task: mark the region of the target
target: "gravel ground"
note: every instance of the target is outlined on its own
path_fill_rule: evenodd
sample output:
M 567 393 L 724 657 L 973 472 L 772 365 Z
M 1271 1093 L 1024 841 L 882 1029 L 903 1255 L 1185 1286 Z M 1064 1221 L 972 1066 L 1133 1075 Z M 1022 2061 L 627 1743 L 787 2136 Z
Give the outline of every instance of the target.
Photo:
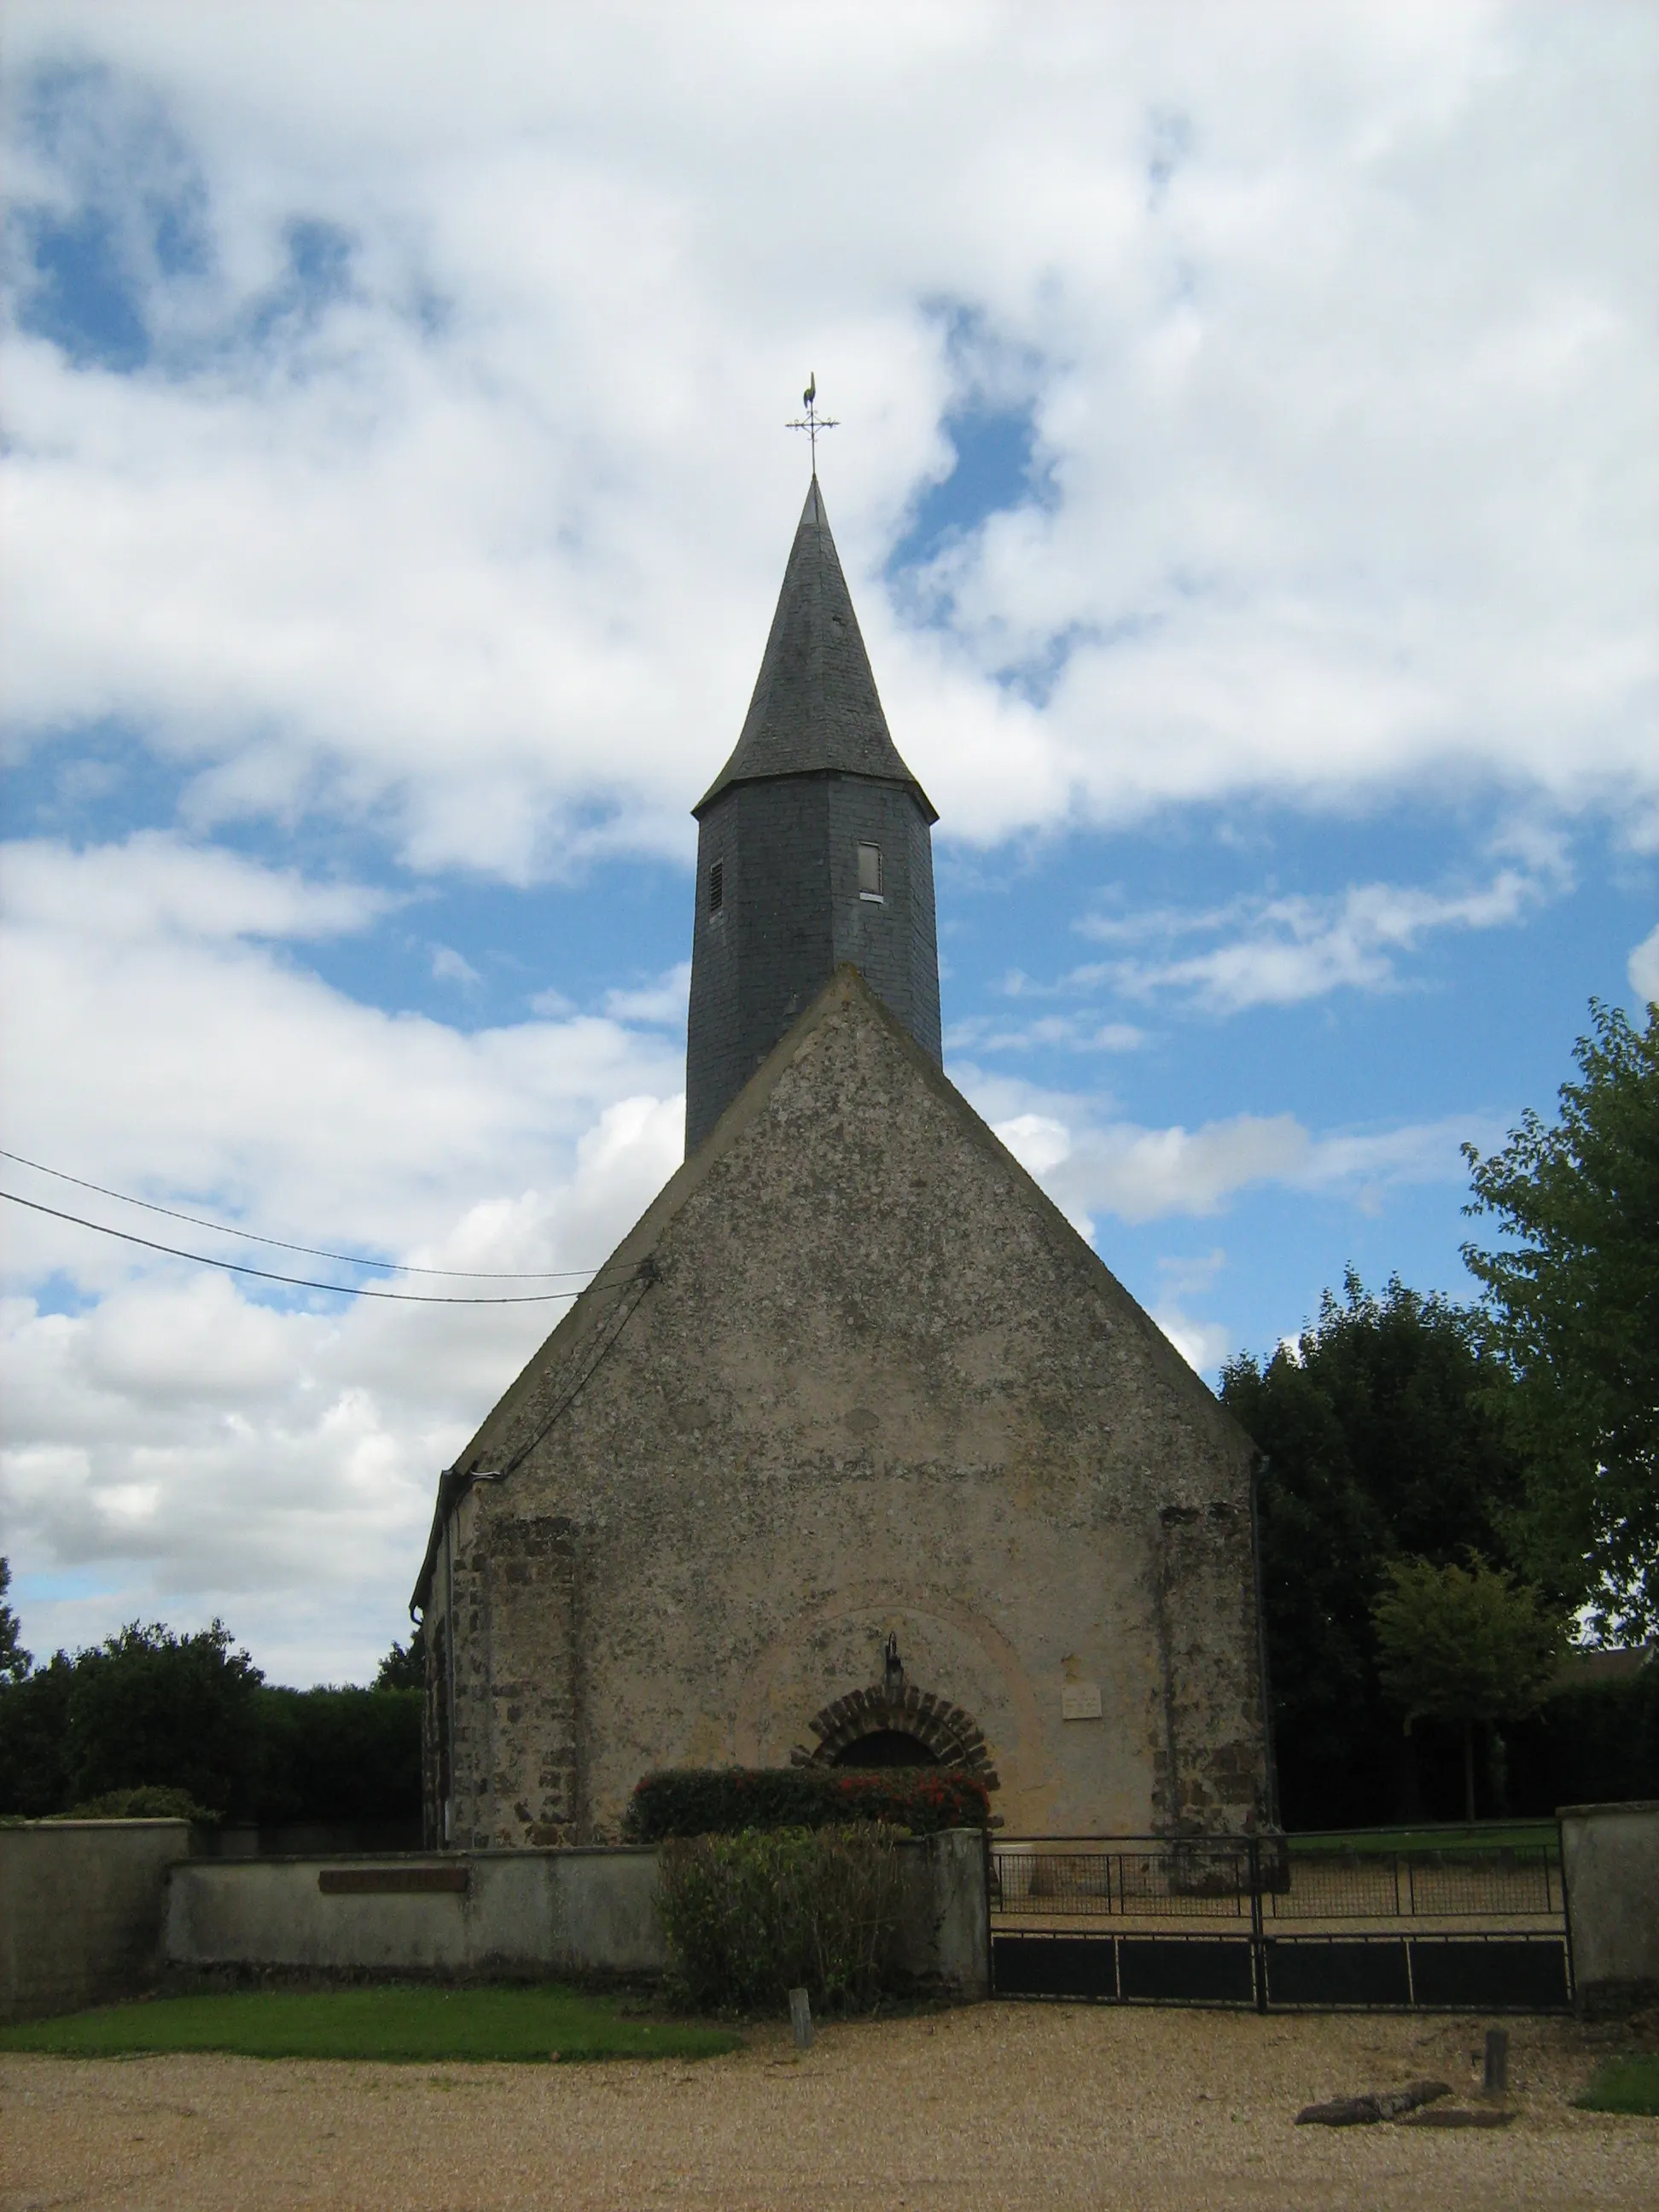
M 1498 2130 L 1294 2128 L 1303 2103 L 1437 2075 L 1468 2100 L 1485 2023 L 1419 2016 L 1296 2017 L 993 2003 L 927 2017 L 823 2028 L 813 2051 L 798 2059 L 784 2030 L 759 2029 L 742 2052 L 713 2061 L 554 2066 L 404 2066 L 185 2057 L 108 2061 L 0 2057 L 0 2202 L 8 2212 L 63 2206 L 179 2212 L 395 2207 L 397 2212 L 495 2212 L 495 2208 L 639 2212 L 641 2208 L 909 2207 L 1313 2208 L 1650 2210 L 1659 2201 L 1659 2121 L 1580 2113 L 1567 2103 L 1603 2053 L 1569 2021 L 1511 2021 L 1511 2126 Z

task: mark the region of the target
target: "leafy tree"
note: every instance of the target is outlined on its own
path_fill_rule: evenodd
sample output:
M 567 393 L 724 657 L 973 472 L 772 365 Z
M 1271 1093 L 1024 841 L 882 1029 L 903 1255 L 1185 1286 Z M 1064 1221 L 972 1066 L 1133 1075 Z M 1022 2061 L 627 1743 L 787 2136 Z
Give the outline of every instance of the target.
M 26 1679 L 0 1686 L 0 1813 L 36 1818 L 63 1810 L 70 1803 L 65 1763 L 69 1704 L 76 1663 L 60 1650 L 46 1666 L 33 1668 Z
M 19 1625 L 14 1613 L 5 1601 L 12 1579 L 9 1561 L 0 1556 L 0 1686 L 19 1683 L 26 1678 L 32 1664 L 32 1654 L 21 1647 Z
M 1659 1799 L 1659 1663 L 1650 1663 L 1624 1677 L 1563 1682 L 1533 1717 L 1504 1731 L 1512 1811 L 1550 1815 L 1561 1805 Z
M 1530 1564 L 1553 1580 L 1570 1582 L 1600 1633 L 1614 1628 L 1631 1641 L 1659 1626 L 1659 1006 L 1649 1006 L 1645 1030 L 1635 1029 L 1622 1011 L 1592 1001 L 1593 1031 L 1574 1047 L 1582 1080 L 1561 1087 L 1559 1120 L 1551 1127 L 1529 1110 L 1503 1150 L 1484 1160 L 1468 1146 L 1474 1195 L 1467 1212 L 1492 1217 L 1512 1243 L 1492 1252 L 1468 1245 L 1464 1260 L 1486 1291 L 1492 1343 L 1514 1375 L 1516 1387 L 1504 1393 L 1504 1412 L 1532 1469 L 1525 1533 Z
M 1559 1615 L 1541 1603 L 1536 1592 L 1471 1553 L 1467 1565 L 1418 1559 L 1392 1560 L 1387 1568 L 1387 1587 L 1372 1604 L 1382 1686 L 1389 1701 L 1403 1713 L 1407 1734 L 1419 1718 L 1439 1719 L 1460 1726 L 1462 1735 L 1466 1819 L 1475 1819 L 1474 1737 L 1476 1725 L 1524 1717 L 1538 1710 L 1556 1675 L 1564 1642 Z
M 222 1812 L 239 1812 L 246 1801 L 256 1759 L 254 1698 L 264 1677 L 246 1650 L 234 1650 L 230 1632 L 216 1619 L 208 1629 L 183 1637 L 159 1624 L 131 1623 L 98 1649 L 81 1653 L 73 1665 L 68 1703 L 65 1762 L 72 1802 L 92 1799 L 112 1790 L 144 1786 L 184 1790 L 198 1804 Z
M 416 1623 L 407 1647 L 394 1640 L 388 1653 L 380 1663 L 374 1686 L 376 1690 L 425 1690 L 426 1653 L 423 1623 Z
M 1316 1322 L 1263 1364 L 1244 1355 L 1224 1370 L 1221 1398 L 1265 1454 L 1258 1494 L 1264 1601 L 1283 1817 L 1293 1828 L 1336 1826 L 1419 1814 L 1418 1741 L 1403 1741 L 1382 1692 L 1372 1607 L 1390 1558 L 1417 1555 L 1443 1565 L 1472 1547 L 1509 1564 L 1508 1516 L 1524 1499 L 1523 1467 L 1486 1387 L 1500 1396 L 1507 1373 L 1484 1346 L 1471 1315 L 1442 1297 L 1421 1296 L 1393 1279 L 1378 1298 L 1350 1271 L 1341 1301 L 1327 1292 Z
M 421 1810 L 421 1692 L 407 1688 L 319 1687 L 307 1691 L 264 1686 L 260 1671 L 217 1621 L 197 1635 L 179 1635 L 160 1625 L 131 1624 L 101 1645 L 71 1656 L 62 1652 L 22 1680 L 0 1688 L 0 1813 L 40 1818 L 88 1806 L 185 1804 L 268 1826 L 290 1822 L 416 1826 Z

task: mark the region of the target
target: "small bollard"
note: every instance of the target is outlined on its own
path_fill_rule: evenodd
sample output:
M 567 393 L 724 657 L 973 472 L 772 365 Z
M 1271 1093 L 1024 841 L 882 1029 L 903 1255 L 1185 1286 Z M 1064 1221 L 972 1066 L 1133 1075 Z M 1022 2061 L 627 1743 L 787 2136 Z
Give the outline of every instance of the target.
M 1492 2096 L 1506 2094 L 1508 2085 L 1509 2033 L 1505 2028 L 1493 2028 L 1487 2031 L 1485 2040 L 1483 2094 Z
M 788 1994 L 790 2014 L 796 2045 L 800 2051 L 809 2050 L 813 2043 L 814 2033 L 808 1990 L 803 1986 L 791 1989 Z

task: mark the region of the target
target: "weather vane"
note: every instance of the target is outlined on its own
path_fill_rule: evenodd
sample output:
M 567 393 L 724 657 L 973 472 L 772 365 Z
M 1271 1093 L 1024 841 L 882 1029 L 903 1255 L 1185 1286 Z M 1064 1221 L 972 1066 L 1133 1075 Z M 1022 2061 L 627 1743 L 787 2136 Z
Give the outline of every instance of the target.
M 808 385 L 803 394 L 804 416 L 788 421 L 786 427 L 807 432 L 811 441 L 812 475 L 816 477 L 816 440 L 817 434 L 839 426 L 837 419 L 821 416 L 816 412 L 816 371 L 810 373 Z

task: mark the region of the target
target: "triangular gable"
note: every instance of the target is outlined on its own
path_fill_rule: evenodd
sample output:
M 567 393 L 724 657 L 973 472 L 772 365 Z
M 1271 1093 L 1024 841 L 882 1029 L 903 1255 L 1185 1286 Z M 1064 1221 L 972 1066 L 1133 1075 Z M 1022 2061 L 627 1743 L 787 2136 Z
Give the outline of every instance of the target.
M 507 1480 L 581 1394 L 646 1298 L 669 1294 L 658 1287 L 659 1255 L 672 1244 L 678 1223 L 713 1180 L 725 1173 L 742 1177 L 753 1141 L 763 1146 L 775 1170 L 780 1132 L 763 1127 L 780 1091 L 829 1025 L 851 1024 L 867 1031 L 900 1089 L 921 1085 L 942 1115 L 944 1144 L 968 1148 L 1001 1194 L 1001 1213 L 1041 1240 L 1052 1268 L 1071 1286 L 1061 1301 L 1103 1310 L 1137 1347 L 1139 1364 L 1152 1370 L 1191 1418 L 1231 1431 L 1231 1421 L 1169 1340 L 957 1090 L 890 1013 L 855 969 L 844 965 L 781 1041 L 696 1151 L 678 1170 L 510 1386 L 441 1483 L 431 1538 L 413 1602 L 423 1605 L 445 1519 L 461 1493 L 483 1474 Z M 958 1194 L 945 1188 L 935 1195 L 945 1218 Z M 978 1180 L 965 1160 L 956 1180 Z

